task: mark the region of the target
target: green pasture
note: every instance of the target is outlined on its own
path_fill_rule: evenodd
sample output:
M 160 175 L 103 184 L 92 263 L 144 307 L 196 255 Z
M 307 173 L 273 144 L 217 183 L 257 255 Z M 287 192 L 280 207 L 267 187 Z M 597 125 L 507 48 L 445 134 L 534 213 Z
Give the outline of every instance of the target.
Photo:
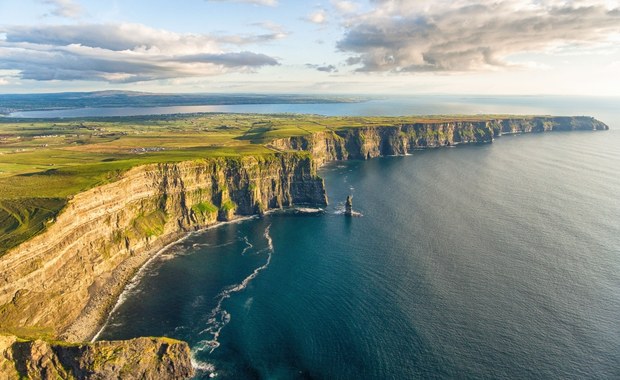
M 212 157 L 227 157 L 271 154 L 275 152 L 265 145 L 275 139 L 350 128 L 387 126 L 425 122 L 474 121 L 505 117 L 504 115 L 467 116 L 463 115 L 403 117 L 326 117 L 315 115 L 278 114 L 272 115 L 227 114 L 195 114 L 191 115 L 169 115 L 144 117 L 36 120 L 0 119 L 0 255 L 9 249 L 37 234 L 52 222 L 71 196 L 96 186 L 117 180 L 123 172 L 133 167 L 146 164 L 197 160 Z M 150 225 L 149 230 L 158 231 Z

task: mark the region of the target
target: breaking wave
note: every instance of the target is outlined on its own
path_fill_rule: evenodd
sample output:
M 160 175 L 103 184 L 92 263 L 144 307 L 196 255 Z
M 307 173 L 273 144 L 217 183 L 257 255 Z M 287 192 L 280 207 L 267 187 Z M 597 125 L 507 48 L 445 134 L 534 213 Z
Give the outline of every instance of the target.
M 207 322 L 207 328 L 201 331 L 200 335 L 205 334 L 209 337 L 199 342 L 196 351 L 209 351 L 211 354 L 220 344 L 218 340 L 222 329 L 230 322 L 231 316 L 223 307 L 223 302 L 230 297 L 234 293 L 240 292 L 246 288 L 252 280 L 256 278 L 260 272 L 266 269 L 270 264 L 273 252 L 273 242 L 269 233 L 271 225 L 269 225 L 264 232 L 264 236 L 267 241 L 268 245 L 265 250 L 268 256 L 265 264 L 257 268 L 240 283 L 225 288 L 217 297 L 217 304 L 210 313 Z M 244 251 L 253 245 L 246 241 L 249 245 Z

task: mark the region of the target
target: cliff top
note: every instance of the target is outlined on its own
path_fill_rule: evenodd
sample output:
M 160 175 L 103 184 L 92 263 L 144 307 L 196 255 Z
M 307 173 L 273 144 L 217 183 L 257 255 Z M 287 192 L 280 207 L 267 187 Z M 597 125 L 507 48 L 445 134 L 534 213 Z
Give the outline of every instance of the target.
M 167 338 L 137 338 L 125 341 L 106 341 L 91 343 L 72 343 L 53 341 L 20 339 L 15 336 L 0 334 L 0 355 L 3 359 L 0 365 L 0 377 L 4 379 L 21 379 L 25 378 L 40 379 L 56 378 L 73 379 L 95 378 L 100 379 L 116 379 L 120 378 L 133 379 L 155 378 L 182 379 L 191 377 L 194 373 L 191 363 L 191 355 L 187 343 Z
M 279 152 L 266 144 L 276 139 L 355 128 L 406 125 L 420 123 L 473 122 L 503 119 L 531 119 L 537 116 L 485 115 L 452 115 L 393 117 L 326 117 L 315 115 L 194 114 L 190 115 L 169 115 L 145 117 L 72 119 L 31 119 L 25 120 L 0 118 L 0 254 L 40 232 L 62 209 L 70 197 L 82 191 L 118 179 L 122 173 L 133 167 L 146 164 L 187 161 L 216 157 L 230 157 L 270 155 Z

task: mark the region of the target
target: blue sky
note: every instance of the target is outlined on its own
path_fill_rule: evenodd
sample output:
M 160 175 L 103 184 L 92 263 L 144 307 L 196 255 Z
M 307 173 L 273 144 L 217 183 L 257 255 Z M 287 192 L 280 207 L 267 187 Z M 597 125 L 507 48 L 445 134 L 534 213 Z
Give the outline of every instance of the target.
M 620 95 L 620 2 L 605 0 L 373 0 L 357 1 L 327 0 L 315 2 L 276 0 L 132 0 L 104 1 L 82 0 L 0 0 L 0 93 L 79 91 L 118 89 L 161 92 L 223 92 L 401 94 L 449 93 L 462 94 L 543 94 Z

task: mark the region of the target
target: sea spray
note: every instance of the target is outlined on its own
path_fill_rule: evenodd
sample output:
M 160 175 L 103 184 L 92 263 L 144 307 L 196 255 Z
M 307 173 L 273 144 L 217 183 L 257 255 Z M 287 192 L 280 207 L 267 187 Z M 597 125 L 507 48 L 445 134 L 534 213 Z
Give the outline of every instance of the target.
M 168 244 L 159 250 L 140 267 L 132 279 L 127 284 L 123 290 L 114 306 L 107 316 L 104 323 L 91 340 L 91 342 L 95 342 L 109 325 L 113 315 L 132 293 L 134 289 L 138 286 L 145 274 L 146 269 L 157 259 L 165 253 L 169 253 L 170 249 L 186 240 L 193 235 L 222 226 L 239 223 L 250 220 L 255 219 L 257 216 L 248 216 L 234 219 L 230 221 L 221 222 L 197 231 L 193 231 L 186 234 L 177 240 Z M 232 244 L 232 242 L 213 247 L 211 248 L 215 248 Z
M 108 315 L 103 325 L 93 337 L 91 343 L 96 341 L 105 329 L 110 323 L 112 316 L 125 301 L 132 292 L 139 284 L 144 275 L 146 268 L 156 259 L 170 248 L 179 243 L 187 239 L 191 234 L 186 234 L 185 236 L 165 246 L 158 251 L 148 260 L 140 268 L 134 276 L 125 287 L 123 291 L 120 295 L 116 303 Z
M 245 289 L 253 279 L 257 277 L 260 272 L 267 268 L 270 264 L 273 252 L 273 244 L 272 239 L 269 233 L 271 224 L 265 229 L 264 236 L 268 244 L 265 250 L 268 256 L 265 264 L 257 268 L 240 283 L 228 287 L 221 292 L 217 297 L 217 304 L 211 312 L 207 322 L 208 326 L 199 333 L 210 335 L 209 339 L 201 340 L 195 351 L 201 351 L 208 350 L 211 354 L 220 344 L 218 339 L 222 329 L 230 322 L 231 316 L 223 307 L 224 300 L 230 298 L 233 293 L 239 292 Z M 248 247 L 242 251 L 245 252 Z
M 250 243 L 248 237 L 249 236 L 244 236 L 243 240 L 246 245 L 246 246 L 243 250 L 241 254 L 243 255 L 248 251 L 253 248 L 253 244 Z

